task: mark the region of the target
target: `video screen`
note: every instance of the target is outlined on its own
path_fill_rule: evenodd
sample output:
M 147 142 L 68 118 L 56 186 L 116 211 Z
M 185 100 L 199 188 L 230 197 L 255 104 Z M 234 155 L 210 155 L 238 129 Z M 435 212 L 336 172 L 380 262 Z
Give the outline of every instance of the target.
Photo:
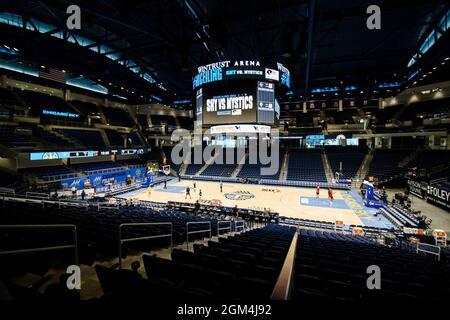
M 212 124 L 231 124 L 256 123 L 257 105 L 256 85 L 254 81 L 232 81 L 234 82 L 219 84 L 215 84 L 214 88 L 203 88 L 202 110 L 203 118 L 203 124 L 207 125 Z
M 258 97 L 258 123 L 274 124 L 275 94 L 275 84 L 270 82 L 266 82 L 258 81 L 257 95 Z

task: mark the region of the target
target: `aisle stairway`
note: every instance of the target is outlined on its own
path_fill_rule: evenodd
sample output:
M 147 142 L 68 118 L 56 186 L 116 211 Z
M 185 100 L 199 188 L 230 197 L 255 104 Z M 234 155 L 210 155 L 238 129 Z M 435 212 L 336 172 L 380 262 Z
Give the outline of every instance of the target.
M 279 181 L 286 181 L 287 179 L 288 168 L 289 154 L 287 150 L 284 155 L 282 165 L 280 170 L 280 174 Z
M 371 148 L 368 153 L 366 155 L 361 165 L 354 178 L 353 177 L 352 186 L 354 188 L 359 188 L 360 184 L 365 178 L 367 176 L 373 157 L 373 151 Z
M 334 179 L 334 175 L 332 171 L 331 166 L 329 162 L 328 158 L 324 150 L 323 151 L 321 155 L 321 156 L 327 180 L 328 183 L 332 183 L 333 179 Z

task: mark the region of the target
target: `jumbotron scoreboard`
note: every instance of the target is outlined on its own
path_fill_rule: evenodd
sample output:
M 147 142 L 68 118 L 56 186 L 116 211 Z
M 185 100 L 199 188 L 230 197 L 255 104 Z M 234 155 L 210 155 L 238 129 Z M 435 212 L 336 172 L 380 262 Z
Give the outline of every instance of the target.
M 228 60 L 214 63 L 198 68 L 198 74 L 194 77 L 193 84 L 196 100 L 196 111 L 197 121 L 206 127 L 214 125 L 229 124 L 256 124 L 275 125 L 279 122 L 280 109 L 277 99 L 277 91 L 284 92 L 290 87 L 290 72 L 280 62 L 273 66 L 264 66 L 258 61 L 234 61 Z

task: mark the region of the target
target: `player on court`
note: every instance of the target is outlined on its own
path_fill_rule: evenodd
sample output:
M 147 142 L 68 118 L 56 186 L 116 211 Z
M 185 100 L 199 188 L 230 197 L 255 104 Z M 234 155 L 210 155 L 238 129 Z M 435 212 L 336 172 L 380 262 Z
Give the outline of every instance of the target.
M 201 201 L 202 194 L 202 190 L 200 188 L 199 192 L 199 196 L 198 201 Z
M 317 186 L 316 189 L 316 198 L 319 198 L 320 192 L 320 186 Z
M 185 199 L 187 199 L 188 195 L 191 200 L 190 190 L 189 186 L 186 187 Z
M 147 189 L 148 195 L 149 198 L 151 196 L 152 188 L 151 190 L 151 185 L 149 185 Z
M 328 198 L 330 202 L 330 206 L 332 206 L 333 200 L 334 199 L 333 196 L 333 192 L 331 188 L 329 188 L 328 191 Z

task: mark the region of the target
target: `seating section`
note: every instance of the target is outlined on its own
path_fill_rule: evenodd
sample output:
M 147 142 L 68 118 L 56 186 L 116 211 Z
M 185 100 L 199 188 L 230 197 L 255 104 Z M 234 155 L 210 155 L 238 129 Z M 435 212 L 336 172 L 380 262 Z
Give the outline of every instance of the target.
M 408 167 L 411 168 L 424 169 L 428 172 L 434 167 L 442 165 L 446 166 L 450 164 L 450 151 L 431 150 L 427 150 L 422 152 L 414 159 L 409 163 L 408 162 Z
M 185 175 L 193 175 L 197 174 L 204 165 L 205 164 L 202 157 L 201 162 L 202 163 L 196 164 L 195 157 L 194 152 L 195 154 L 195 149 L 191 149 L 189 155 L 188 153 L 188 157 L 190 157 L 190 164 L 188 164 L 186 168 Z
M 167 115 L 151 115 L 152 126 L 153 125 L 161 126 L 164 122 L 165 123 L 167 124 L 169 128 L 175 128 L 175 120 L 173 116 Z
M 120 162 L 104 161 L 105 162 L 85 163 L 73 165 L 74 168 L 79 171 L 83 172 L 87 172 L 110 169 L 111 170 L 117 169 L 122 167 L 122 165 Z
M 411 120 L 415 124 L 421 124 L 423 119 L 429 119 L 448 118 L 450 114 L 450 99 L 446 98 L 447 99 L 439 99 L 424 101 L 415 102 L 410 104 L 402 113 L 398 119 L 404 121 L 407 120 Z
M 77 173 L 92 174 L 97 171 L 117 171 L 123 169 L 129 165 L 144 165 L 140 159 L 129 159 L 127 160 L 123 160 L 116 162 L 108 161 L 89 163 L 75 164 L 70 168 L 61 165 L 59 166 L 51 166 L 41 167 L 27 168 L 19 170 L 20 173 L 29 176 L 35 176 L 35 177 L 50 181 L 65 179 L 70 178 L 76 176 Z
M 312 118 L 319 116 L 319 114 L 311 112 L 306 112 L 308 113 L 298 113 L 296 116 L 296 126 L 299 127 L 311 127 L 314 125 L 313 121 L 314 119 Z
M 341 301 L 366 301 L 372 303 L 378 301 L 394 301 L 401 303 L 406 301 L 439 300 L 449 295 L 450 281 L 450 269 L 447 263 L 443 261 L 439 262 L 432 257 L 394 247 L 389 247 L 377 244 L 364 237 L 301 229 L 297 244 L 297 252 L 295 265 L 294 286 L 291 298 L 303 302 L 324 302 L 337 299 Z M 368 278 L 367 269 L 371 265 L 375 265 L 381 268 L 381 290 L 369 290 L 366 283 Z
M 75 110 L 63 99 L 59 97 L 43 93 L 25 90 L 18 93 L 25 102 L 27 106 L 31 108 L 30 111 L 32 115 L 37 116 L 42 116 L 42 111 L 45 110 L 61 112 L 68 112 L 72 113 L 77 114 L 76 110 Z M 79 118 L 71 118 L 71 120 L 76 120 Z
M 37 167 L 26 169 L 19 170 L 21 174 L 35 176 L 39 178 L 46 179 L 49 177 L 54 176 L 61 176 L 61 179 L 67 178 L 73 176 L 74 176 L 75 172 L 73 169 L 67 167 L 60 165 L 62 166 L 55 166 Z
M 133 126 L 133 123 L 127 111 L 123 109 L 119 108 L 117 108 L 103 107 L 103 112 L 107 120 L 107 123 L 111 125 L 128 127 Z
M 392 119 L 394 115 L 398 112 L 401 107 L 401 104 L 400 106 L 388 107 L 382 109 L 376 108 L 365 109 L 365 113 L 369 115 L 369 114 L 375 117 L 375 119 L 374 123 L 378 125 L 384 125 L 384 124 L 392 122 Z
M 143 146 L 143 144 L 138 136 L 137 132 L 134 131 L 129 134 L 127 140 L 128 138 L 128 146 L 131 147 L 138 147 Z
M 370 164 L 368 172 L 368 176 L 372 176 L 379 179 L 379 181 L 395 176 L 401 173 L 403 169 L 399 167 L 399 163 L 406 158 L 406 156 L 411 152 L 403 150 L 388 150 L 378 149 L 374 152 L 372 160 Z
M 180 127 L 181 128 L 189 130 L 192 130 L 194 126 L 194 119 L 189 117 L 177 117 Z
M 338 111 L 337 109 L 335 110 L 326 110 L 325 115 L 333 119 L 335 124 L 339 124 L 354 123 L 353 117 L 357 116 L 359 114 L 358 113 L 357 109 L 345 109 L 342 111 Z
M 282 166 L 285 154 L 285 150 L 280 150 L 278 160 L 278 165 L 279 163 L 277 170 L 275 174 L 267 175 L 263 175 L 261 169 L 264 167 L 268 168 L 270 166 L 264 165 L 264 166 L 260 164 L 248 164 L 249 160 L 247 160 L 245 164 L 242 167 L 238 174 L 239 179 L 240 178 L 255 179 L 267 179 L 278 180 L 280 176 Z
M 152 256 L 144 255 L 143 259 L 148 281 L 159 281 L 163 279 L 174 282 L 177 287 L 191 288 L 204 297 L 213 297 L 217 299 L 261 299 L 268 300 L 270 296 L 296 229 L 274 225 L 269 225 L 261 229 L 255 229 L 229 238 L 219 238 L 219 242 L 209 241 L 207 246 L 198 244 L 194 246 L 194 253 L 175 249 L 172 254 L 172 261 Z M 165 292 L 173 287 L 166 288 Z
M 5 188 L 9 188 L 14 189 L 16 193 L 23 193 L 26 187 L 22 180 L 21 176 L 6 172 L 2 171 L 0 171 L 0 187 Z
M 80 257 L 100 252 L 117 255 L 118 228 L 120 224 L 133 222 L 137 223 L 168 222 L 173 223 L 173 241 L 174 245 L 183 243 L 186 238 L 186 223 L 190 221 L 211 221 L 213 226 L 217 225 L 214 219 L 206 219 L 186 212 L 164 207 L 154 209 L 134 206 L 123 206 L 119 209 L 105 209 L 93 207 L 82 209 L 75 207 L 61 207 L 57 204 L 46 204 L 44 208 L 41 203 L 5 202 L 2 208 L 2 214 L 0 218 L 0 224 L 73 224 L 77 225 L 78 238 L 80 246 Z M 8 241 L 0 240 L 2 249 L 8 249 L 12 247 L 21 246 L 22 248 L 47 245 L 71 239 L 71 232 L 44 231 L 36 232 L 28 229 L 26 234 L 17 237 L 0 232 L 0 236 L 11 236 Z M 122 229 L 122 238 L 130 238 L 166 234 L 170 232 L 170 227 L 163 225 L 155 225 L 151 226 L 139 226 Z M 168 246 L 170 242 L 167 238 L 160 238 L 152 241 L 134 242 L 124 247 L 124 256 L 127 252 L 127 248 L 132 248 L 144 250 L 155 247 Z M 190 236 L 192 240 L 200 239 L 208 235 L 197 233 Z M 202 230 L 203 226 L 196 224 L 190 227 L 190 231 Z M 213 232 L 218 232 L 213 227 Z
M 213 176 L 230 177 L 233 172 L 236 168 L 236 164 L 211 164 L 200 174 L 203 176 Z
M 149 126 L 146 114 L 138 114 L 136 115 L 138 123 L 142 128 L 144 130 L 148 128 Z
M 326 174 L 324 170 L 320 151 L 300 150 L 293 150 L 289 152 L 288 170 L 287 179 L 290 180 L 304 181 L 323 182 L 327 182 Z
M 133 159 L 120 160 L 119 163 L 124 166 L 139 165 L 145 165 L 145 164 L 142 160 L 137 158 L 133 158 Z
M 126 138 L 127 142 L 127 147 L 142 147 L 143 145 L 137 133 L 137 132 L 134 131 L 130 133 L 122 133 L 115 130 L 109 129 L 105 129 L 105 132 L 112 147 L 122 147 L 122 149 L 125 145 L 124 138 Z
M 418 130 L 418 128 L 417 127 L 405 126 L 385 127 L 383 124 L 383 126 L 373 127 L 372 130 L 373 133 L 381 134 L 384 133 L 398 133 L 413 132 Z
M 50 143 L 51 144 L 58 146 L 58 148 L 72 147 L 77 145 L 69 141 L 58 136 L 53 132 L 52 131 L 48 131 L 40 127 L 36 126 L 32 126 L 33 134 L 38 137 Z
M 189 164 L 186 169 L 185 174 L 186 175 L 195 175 L 203 166 L 203 164 Z
M 124 138 L 121 136 L 124 135 L 120 133 L 115 130 L 106 129 L 105 132 L 112 147 L 123 147 L 124 145 Z
M 0 88 L 0 105 L 3 106 L 9 107 L 10 106 L 18 106 L 22 104 L 16 99 L 16 98 L 12 92 L 12 91 L 9 90 L 4 88 Z
M 338 172 L 342 173 L 341 178 L 346 179 L 351 179 L 354 177 L 361 166 L 366 154 L 360 149 L 353 149 L 348 147 L 343 150 L 339 152 L 338 149 L 332 149 L 327 152 L 327 156 L 329 160 L 330 165 L 334 175 Z
M 223 164 L 217 164 L 213 163 L 208 165 L 205 170 L 201 174 L 201 176 L 213 176 L 226 177 L 230 177 L 234 170 L 236 169 L 237 165 L 240 161 L 239 156 L 245 157 L 245 150 L 239 148 L 240 152 L 236 149 L 232 150 L 232 155 L 230 158 L 232 163 L 227 164 L 227 153 L 230 150 L 223 149 L 221 153 L 213 159 L 216 161 L 222 160 Z
M 36 143 L 30 141 L 30 135 L 20 134 L 20 127 L 13 125 L 0 125 L 0 144 L 1 144 L 7 147 L 16 148 L 32 148 L 37 146 Z
M 106 148 L 105 144 L 101 135 L 99 131 L 93 130 L 86 130 L 66 129 L 55 129 L 56 131 L 73 140 L 77 142 L 81 145 L 88 147 Z
M 99 107 L 95 104 L 87 102 L 75 100 L 73 100 L 69 102 L 71 104 L 79 110 L 82 114 L 86 116 L 91 115 L 100 115 L 100 111 Z

